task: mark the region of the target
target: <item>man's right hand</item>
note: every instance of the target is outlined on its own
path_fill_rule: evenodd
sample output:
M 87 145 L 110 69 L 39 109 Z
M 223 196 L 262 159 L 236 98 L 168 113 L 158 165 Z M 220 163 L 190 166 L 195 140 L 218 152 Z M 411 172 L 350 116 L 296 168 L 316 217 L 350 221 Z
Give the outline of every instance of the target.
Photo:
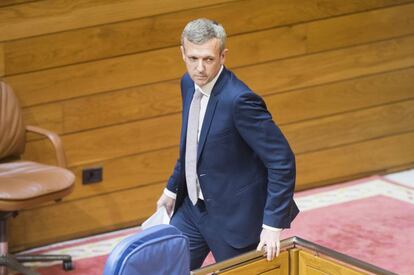
M 169 197 L 163 193 L 157 202 L 157 209 L 163 206 L 166 208 L 168 214 L 169 214 L 170 217 L 172 213 L 174 208 L 175 203 L 175 199 Z

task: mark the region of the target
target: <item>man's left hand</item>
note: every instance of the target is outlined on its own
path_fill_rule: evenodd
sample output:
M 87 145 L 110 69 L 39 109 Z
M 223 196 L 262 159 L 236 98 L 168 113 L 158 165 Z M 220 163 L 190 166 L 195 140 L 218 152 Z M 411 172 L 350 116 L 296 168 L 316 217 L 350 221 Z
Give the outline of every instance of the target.
M 265 253 L 267 257 L 267 260 L 270 261 L 279 256 L 280 248 L 280 236 L 281 230 L 276 230 L 274 231 L 269 229 L 263 228 L 260 237 L 260 242 L 257 248 L 257 251 L 263 251 L 264 246 L 265 248 Z

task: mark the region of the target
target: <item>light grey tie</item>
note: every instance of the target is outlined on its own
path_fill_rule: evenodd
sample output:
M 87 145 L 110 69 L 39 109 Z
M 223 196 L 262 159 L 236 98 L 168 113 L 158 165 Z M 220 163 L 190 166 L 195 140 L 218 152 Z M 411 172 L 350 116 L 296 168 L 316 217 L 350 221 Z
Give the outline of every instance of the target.
M 200 90 L 196 89 L 191 103 L 189 112 L 187 130 L 186 142 L 185 163 L 185 170 L 187 186 L 188 194 L 191 201 L 194 206 L 197 202 L 198 198 L 197 173 L 197 159 L 198 137 L 199 120 L 200 112 L 200 105 L 202 94 Z

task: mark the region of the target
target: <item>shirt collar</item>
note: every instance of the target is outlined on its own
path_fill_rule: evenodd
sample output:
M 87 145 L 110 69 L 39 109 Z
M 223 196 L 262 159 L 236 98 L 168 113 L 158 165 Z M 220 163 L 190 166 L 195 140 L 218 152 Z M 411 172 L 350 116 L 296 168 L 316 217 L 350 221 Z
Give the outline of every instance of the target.
M 195 87 L 195 89 L 199 89 L 203 95 L 209 97 L 215 84 L 217 81 L 222 71 L 224 66 L 222 65 L 219 71 L 215 77 L 208 83 L 201 87 L 194 83 Z

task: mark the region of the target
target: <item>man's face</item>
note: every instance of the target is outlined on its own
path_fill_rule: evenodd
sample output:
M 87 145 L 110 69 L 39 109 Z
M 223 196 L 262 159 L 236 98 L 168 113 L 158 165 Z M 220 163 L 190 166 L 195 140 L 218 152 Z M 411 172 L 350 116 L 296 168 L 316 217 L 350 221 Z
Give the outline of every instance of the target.
M 219 71 L 225 60 L 225 55 L 228 49 L 224 49 L 221 53 L 220 48 L 220 42 L 218 39 L 214 38 L 208 41 L 203 44 L 199 45 L 193 43 L 184 38 L 183 46 L 182 44 L 181 48 L 182 56 L 187 68 L 187 70 L 191 78 L 197 85 L 201 87 L 208 83 L 216 76 Z

